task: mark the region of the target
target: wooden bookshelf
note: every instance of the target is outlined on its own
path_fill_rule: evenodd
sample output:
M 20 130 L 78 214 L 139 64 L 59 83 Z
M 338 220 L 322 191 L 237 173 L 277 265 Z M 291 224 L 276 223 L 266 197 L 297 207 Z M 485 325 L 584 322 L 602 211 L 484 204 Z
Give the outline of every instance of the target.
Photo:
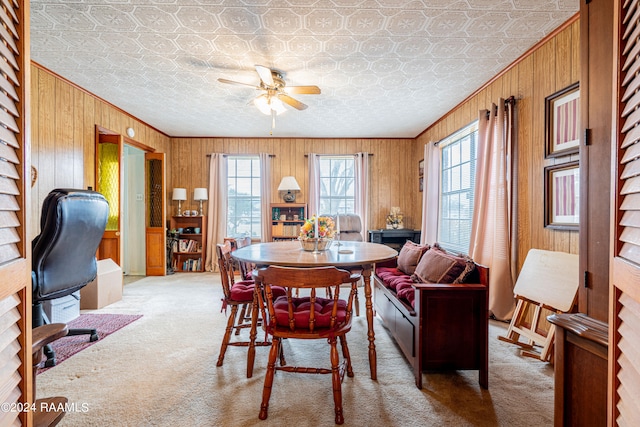
M 206 240 L 206 227 L 207 225 L 206 216 L 172 216 L 170 222 L 170 229 L 182 230 L 178 235 L 177 241 L 175 241 L 172 250 L 172 266 L 175 272 L 204 272 Z
M 307 216 L 307 204 L 291 203 L 279 203 L 271 205 L 272 233 L 272 240 L 276 241 L 297 239 L 300 231 L 300 228 L 304 223 Z

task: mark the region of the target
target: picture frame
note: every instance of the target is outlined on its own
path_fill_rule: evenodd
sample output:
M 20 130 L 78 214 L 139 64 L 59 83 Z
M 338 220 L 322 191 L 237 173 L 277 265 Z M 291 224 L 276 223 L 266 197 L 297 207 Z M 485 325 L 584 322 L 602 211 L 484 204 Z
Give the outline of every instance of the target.
M 580 178 L 578 160 L 566 163 L 550 166 L 544 168 L 545 201 L 544 205 L 545 213 L 545 217 L 544 224 L 546 228 L 565 230 L 579 230 L 579 184 Z
M 425 177 L 421 176 L 419 178 L 419 192 L 423 192 L 424 186 L 424 178 Z
M 421 178 L 424 174 L 424 159 L 421 159 L 418 163 L 418 174 Z
M 579 151 L 580 136 L 579 132 L 580 118 L 580 95 L 579 82 L 577 82 L 545 98 L 545 158 L 550 158 L 575 153 Z

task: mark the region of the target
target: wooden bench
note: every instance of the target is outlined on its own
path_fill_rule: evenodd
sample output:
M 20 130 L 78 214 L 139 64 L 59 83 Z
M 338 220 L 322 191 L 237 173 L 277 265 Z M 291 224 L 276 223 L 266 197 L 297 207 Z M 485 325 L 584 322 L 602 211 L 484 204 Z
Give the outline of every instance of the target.
M 436 284 L 416 283 L 412 286 L 415 290 L 414 307 L 398 297 L 394 291 L 388 288 L 380 277 L 374 274 L 374 300 L 375 310 L 413 368 L 416 386 L 422 389 L 422 372 L 428 370 L 478 370 L 480 387 L 488 388 L 488 309 L 489 269 L 476 264 L 476 268 L 466 282 L 461 284 Z

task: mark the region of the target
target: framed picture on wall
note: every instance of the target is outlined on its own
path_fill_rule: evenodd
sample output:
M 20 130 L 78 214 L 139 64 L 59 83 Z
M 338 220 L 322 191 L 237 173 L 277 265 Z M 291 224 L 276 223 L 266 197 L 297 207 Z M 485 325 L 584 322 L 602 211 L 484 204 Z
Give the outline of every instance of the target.
M 579 133 L 580 111 L 580 96 L 579 83 L 575 83 L 549 96 L 545 100 L 545 158 L 554 157 L 578 152 L 580 139 Z
M 422 192 L 424 188 L 424 178 L 425 177 L 421 176 L 419 178 L 419 191 Z
M 423 159 L 419 161 L 418 168 L 418 174 L 421 178 L 424 174 L 424 159 Z
M 545 167 L 544 172 L 545 194 L 545 227 L 550 228 L 568 230 L 578 230 L 579 226 L 579 164 L 577 160 L 572 162 Z

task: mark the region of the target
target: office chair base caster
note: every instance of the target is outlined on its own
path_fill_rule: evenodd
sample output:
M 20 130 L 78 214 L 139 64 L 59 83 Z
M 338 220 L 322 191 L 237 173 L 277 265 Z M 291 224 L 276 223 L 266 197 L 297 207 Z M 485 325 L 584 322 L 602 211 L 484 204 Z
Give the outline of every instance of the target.
M 89 340 L 90 342 L 94 342 L 98 340 L 99 338 L 98 334 L 96 329 L 70 329 L 67 336 L 86 335 L 90 335 L 90 339 Z

